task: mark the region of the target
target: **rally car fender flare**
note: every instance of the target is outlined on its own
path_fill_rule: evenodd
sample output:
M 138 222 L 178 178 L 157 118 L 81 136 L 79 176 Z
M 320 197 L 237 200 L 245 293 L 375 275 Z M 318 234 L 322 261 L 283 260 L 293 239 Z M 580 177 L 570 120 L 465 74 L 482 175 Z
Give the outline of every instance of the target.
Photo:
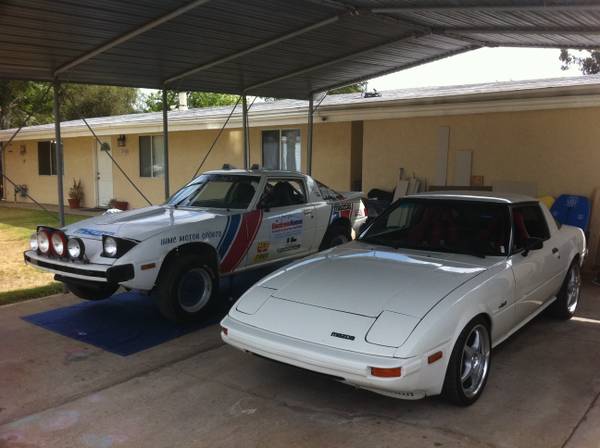
M 195 242 L 191 243 L 187 243 L 172 249 L 164 258 L 162 264 L 156 279 L 155 288 L 162 276 L 167 271 L 174 260 L 181 255 L 194 254 L 201 255 L 208 258 L 209 262 L 215 273 L 219 273 L 219 267 L 218 256 L 215 248 L 209 244 L 201 242 Z

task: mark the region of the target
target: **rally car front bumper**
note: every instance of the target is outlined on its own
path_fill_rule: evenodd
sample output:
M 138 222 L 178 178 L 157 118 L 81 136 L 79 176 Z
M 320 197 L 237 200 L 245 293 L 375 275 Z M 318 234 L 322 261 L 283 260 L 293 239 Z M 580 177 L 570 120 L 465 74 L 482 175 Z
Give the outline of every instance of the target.
M 130 280 L 134 278 L 134 267 L 132 264 L 112 265 L 90 264 L 78 264 L 71 261 L 62 260 L 41 255 L 32 250 L 24 252 L 24 259 L 27 264 L 44 271 L 54 273 L 61 279 L 74 279 L 88 282 L 118 284 Z

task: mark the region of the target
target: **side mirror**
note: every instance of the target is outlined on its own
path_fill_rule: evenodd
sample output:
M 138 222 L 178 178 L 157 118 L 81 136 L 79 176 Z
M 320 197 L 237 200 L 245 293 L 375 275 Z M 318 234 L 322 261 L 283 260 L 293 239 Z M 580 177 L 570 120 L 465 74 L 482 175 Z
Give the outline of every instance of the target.
M 530 237 L 525 241 L 524 248 L 522 254 L 523 256 L 527 256 L 530 251 L 542 249 L 543 247 L 543 240 L 540 238 L 534 237 Z

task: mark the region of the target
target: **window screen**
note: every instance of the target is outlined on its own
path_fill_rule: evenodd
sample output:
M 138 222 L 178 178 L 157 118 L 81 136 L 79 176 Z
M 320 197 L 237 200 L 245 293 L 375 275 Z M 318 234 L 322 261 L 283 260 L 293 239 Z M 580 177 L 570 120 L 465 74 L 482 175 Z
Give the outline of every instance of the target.
M 163 138 L 162 136 L 140 136 L 139 143 L 140 177 L 158 177 L 163 175 L 164 165 Z
M 49 141 L 38 142 L 38 175 L 57 175 L 56 162 L 56 143 Z
M 301 137 L 300 130 L 296 129 L 288 129 L 286 130 L 267 130 L 262 132 L 262 144 L 263 166 L 268 169 L 277 169 L 293 171 L 300 171 L 301 167 Z

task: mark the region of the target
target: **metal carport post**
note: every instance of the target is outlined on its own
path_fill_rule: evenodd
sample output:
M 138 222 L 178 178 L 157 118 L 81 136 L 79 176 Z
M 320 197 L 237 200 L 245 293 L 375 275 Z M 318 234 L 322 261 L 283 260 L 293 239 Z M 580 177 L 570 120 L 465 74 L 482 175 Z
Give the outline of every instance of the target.
M 244 167 L 247 171 L 250 167 L 250 155 L 249 140 L 248 117 L 248 113 L 247 98 L 244 92 L 242 96 L 242 110 L 243 132 L 244 163 Z
M 167 92 L 166 88 L 162 88 L 162 103 L 163 125 L 163 157 L 164 159 L 163 164 L 163 168 L 165 199 L 166 201 L 170 197 L 169 176 L 169 156 L 168 123 L 168 111 L 167 96 Z
M 313 105 L 314 101 L 314 96 L 312 93 L 309 98 L 308 109 L 308 114 L 307 137 L 307 174 L 312 176 L 312 165 L 313 143 L 313 131 L 314 125 L 313 121 L 314 115 L 314 109 Z
M 56 79 L 53 84 L 54 96 L 54 105 L 55 133 L 56 157 L 55 157 L 57 181 L 59 215 L 60 228 L 65 225 L 63 187 L 63 149 L 61 139 L 61 127 L 60 104 L 60 82 Z

